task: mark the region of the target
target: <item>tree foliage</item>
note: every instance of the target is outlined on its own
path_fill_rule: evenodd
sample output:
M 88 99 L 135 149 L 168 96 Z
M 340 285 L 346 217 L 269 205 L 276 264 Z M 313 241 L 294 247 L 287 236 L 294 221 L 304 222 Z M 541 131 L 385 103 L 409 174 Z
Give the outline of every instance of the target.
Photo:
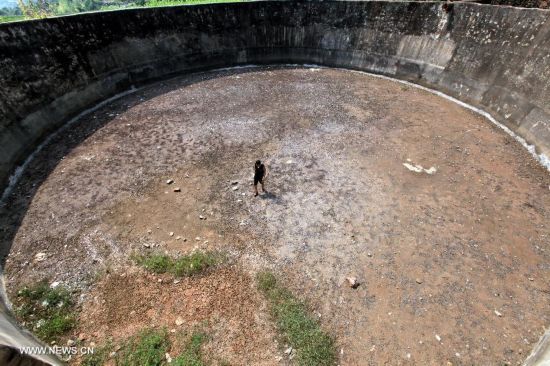
M 62 15 L 67 14 L 71 14 L 89 11 L 98 10 L 100 6 L 99 2 L 95 0 L 59 0 L 57 4 L 56 10 L 56 14 Z
M 43 18 L 47 16 L 52 15 L 52 8 L 51 4 L 49 0 L 18 0 L 18 5 L 22 12 L 26 17 L 33 18 Z

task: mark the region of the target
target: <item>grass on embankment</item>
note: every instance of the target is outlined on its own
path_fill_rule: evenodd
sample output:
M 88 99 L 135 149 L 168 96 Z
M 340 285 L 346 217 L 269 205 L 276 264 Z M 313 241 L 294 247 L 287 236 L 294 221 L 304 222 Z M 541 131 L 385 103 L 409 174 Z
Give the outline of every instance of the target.
M 279 330 L 284 338 L 296 352 L 296 360 L 298 365 L 305 366 L 324 366 L 335 365 L 336 361 L 336 350 L 333 338 L 322 330 L 319 323 L 308 311 L 305 305 L 293 295 L 290 291 L 279 284 L 275 276 L 269 272 L 262 272 L 257 275 L 258 286 L 259 290 L 265 295 L 269 302 L 271 311 L 275 319 Z
M 115 354 L 114 358 L 116 366 L 157 366 L 168 365 L 165 354 L 169 352 L 171 345 L 166 329 L 146 329 L 122 343 L 119 351 Z M 207 338 L 205 334 L 201 332 L 193 332 L 187 341 L 181 354 L 173 359 L 170 364 L 172 366 L 204 366 L 205 364 L 202 358 L 201 351 L 201 347 Z M 81 364 L 83 366 L 102 366 L 110 359 L 109 355 L 113 347 L 111 344 L 98 348 L 94 353 L 84 357 Z
M 69 291 L 60 286 L 52 288 L 44 281 L 30 287 L 25 287 L 18 292 L 15 301 L 16 306 L 15 311 L 16 315 L 20 318 L 26 327 L 33 331 L 39 338 L 48 343 L 55 341 L 62 335 L 73 329 L 76 323 L 76 317 L 74 314 L 74 304 Z
M 25 16 L 21 15 L 0 15 L 0 23 L 11 22 L 15 21 L 24 20 L 26 19 Z
M 134 256 L 135 261 L 140 265 L 152 272 L 159 274 L 166 273 L 170 273 L 177 277 L 184 277 L 198 274 L 222 262 L 224 258 L 220 253 L 198 251 L 191 254 L 174 258 L 170 256 L 162 254 L 154 254 Z
M 228 3 L 243 2 L 247 0 L 147 0 L 144 6 L 151 7 L 165 6 L 186 5 L 200 5 L 205 4 L 224 3 Z

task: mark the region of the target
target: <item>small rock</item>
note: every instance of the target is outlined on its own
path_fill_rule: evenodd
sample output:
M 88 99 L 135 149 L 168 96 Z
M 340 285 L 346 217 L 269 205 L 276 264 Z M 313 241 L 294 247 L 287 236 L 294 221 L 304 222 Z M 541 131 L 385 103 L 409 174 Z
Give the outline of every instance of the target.
M 174 181 L 172 179 L 168 179 L 166 182 L 166 184 L 172 184 Z
M 176 240 L 180 240 L 181 238 L 181 236 L 178 236 L 177 235 Z
M 237 191 L 239 188 L 239 186 L 234 186 L 232 189 L 233 191 Z
M 200 215 L 199 218 L 201 220 L 206 220 L 206 217 L 202 215 Z
M 111 358 L 117 357 L 116 356 L 116 351 L 115 353 L 114 351 L 110 353 L 109 356 Z
M 440 336 L 436 334 L 435 337 L 438 342 L 441 342 L 441 337 Z
M 172 282 L 175 284 L 177 284 L 181 282 L 179 279 L 176 279 Z
M 130 313 L 131 316 L 135 315 L 136 313 L 135 309 L 134 311 L 133 309 Z
M 146 248 L 150 248 L 150 244 L 147 243 L 143 243 L 143 246 Z
M 177 187 L 176 188 L 175 187 L 173 191 L 176 192 L 181 192 L 181 188 Z
M 285 354 L 289 355 L 293 352 L 293 348 L 292 347 L 288 347 L 284 352 Z
M 45 252 L 40 252 L 36 254 L 34 258 L 35 258 L 35 261 L 40 262 L 46 259 L 47 255 Z
M 60 282 L 58 281 L 54 281 L 56 282 L 52 282 L 50 285 L 50 288 L 54 289 L 58 287 L 60 284 Z
M 171 363 L 172 361 L 172 359 L 169 353 L 165 353 L 165 356 L 167 363 Z
M 79 342 L 80 341 L 83 341 L 87 339 L 87 337 L 84 333 L 80 333 L 78 337 Z
M 71 347 L 72 346 L 75 344 L 75 341 L 71 339 L 67 340 L 67 346 Z
M 240 182 L 236 181 L 232 181 L 231 183 L 232 185 L 236 185 Z
M 415 278 L 417 279 L 415 280 L 417 284 L 422 284 L 423 282 L 423 280 L 419 278 Z
M 374 255 L 370 252 L 368 252 L 367 255 L 368 257 L 372 257 Z
M 184 322 L 183 318 L 180 316 L 178 316 L 175 321 L 175 323 L 177 326 L 181 326 Z
M 355 289 L 359 287 L 360 283 L 358 282 L 356 277 L 347 277 L 346 279 L 348 282 L 351 288 Z
M 196 239 L 194 240 L 198 241 L 202 240 L 201 237 L 198 236 L 194 238 Z
M 169 236 L 171 237 L 174 236 L 174 232 L 169 232 Z
M 160 277 L 157 281 L 158 283 L 162 283 L 163 281 Z
M 500 311 L 494 310 L 495 315 L 499 316 L 497 317 L 502 317 L 502 313 L 498 312 Z

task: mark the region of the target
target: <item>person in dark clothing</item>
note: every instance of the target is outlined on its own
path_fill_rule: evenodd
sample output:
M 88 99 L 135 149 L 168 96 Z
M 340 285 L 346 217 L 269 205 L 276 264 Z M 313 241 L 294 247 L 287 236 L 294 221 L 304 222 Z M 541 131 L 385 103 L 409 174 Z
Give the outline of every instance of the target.
M 264 178 L 265 179 L 267 175 L 267 170 L 264 164 L 259 160 L 257 160 L 254 167 L 254 188 L 255 192 L 254 196 L 258 196 L 258 193 L 257 184 L 260 183 L 262 187 L 262 191 L 267 194 L 267 192 L 265 188 Z

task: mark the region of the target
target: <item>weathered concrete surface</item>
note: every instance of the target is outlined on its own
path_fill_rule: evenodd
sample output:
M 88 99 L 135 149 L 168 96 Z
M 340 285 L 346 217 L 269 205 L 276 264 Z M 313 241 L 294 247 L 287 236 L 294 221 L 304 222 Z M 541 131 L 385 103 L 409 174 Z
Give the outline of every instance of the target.
M 389 75 L 429 86 L 485 109 L 536 146 L 543 153 L 550 155 L 550 12 L 537 9 L 524 9 L 457 3 L 447 6 L 440 3 L 412 2 L 329 2 L 265 2 L 143 9 L 98 13 L 0 25 L 0 183 L 5 184 L 11 171 L 45 135 L 82 110 L 129 87 L 187 71 L 247 63 L 312 63 L 365 70 Z

